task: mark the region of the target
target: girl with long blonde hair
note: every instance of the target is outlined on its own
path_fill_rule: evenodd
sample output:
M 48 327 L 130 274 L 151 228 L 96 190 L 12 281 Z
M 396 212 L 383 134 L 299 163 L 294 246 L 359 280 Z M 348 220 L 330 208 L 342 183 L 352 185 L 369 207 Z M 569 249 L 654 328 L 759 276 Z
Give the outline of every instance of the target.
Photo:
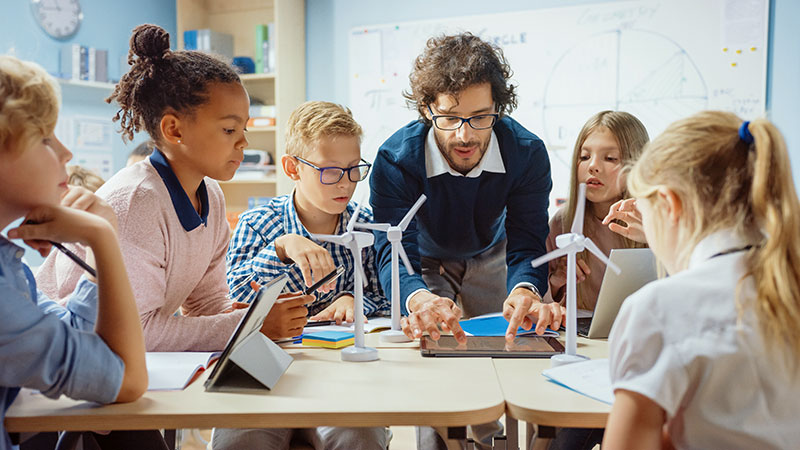
M 676 448 L 794 448 L 800 440 L 800 402 L 800 380 L 797 375 L 800 346 L 800 210 L 786 147 L 778 129 L 765 118 L 746 123 L 732 113 L 708 111 L 674 123 L 648 146 L 627 177 L 628 188 L 642 217 L 642 226 L 648 243 L 671 276 L 649 284 L 625 301 L 610 335 L 610 362 L 615 401 L 608 423 L 603 448 L 660 448 L 668 439 Z

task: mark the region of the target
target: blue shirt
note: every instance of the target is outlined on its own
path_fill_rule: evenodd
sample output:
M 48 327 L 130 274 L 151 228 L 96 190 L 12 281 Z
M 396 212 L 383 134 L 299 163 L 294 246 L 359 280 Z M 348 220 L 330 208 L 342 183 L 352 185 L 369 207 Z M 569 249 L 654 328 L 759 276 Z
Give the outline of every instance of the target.
M 11 443 L 3 425 L 5 414 L 22 387 L 32 388 L 51 398 L 58 398 L 62 393 L 72 398 L 105 403 L 113 402 L 117 396 L 123 380 L 124 363 L 92 330 L 96 319 L 97 309 L 97 286 L 82 277 L 65 308 L 48 299 L 36 289 L 35 280 L 30 270 L 21 260 L 24 250 L 0 235 L 0 290 L 3 294 L 0 300 L 0 401 L 2 405 L 0 416 L 0 450 L 11 449 Z
M 462 177 L 444 173 L 428 178 L 426 173 L 425 142 L 430 126 L 420 121 L 411 122 L 391 136 L 379 149 L 370 178 L 371 202 L 376 222 L 397 225 L 422 193 L 428 197 L 403 235 L 403 246 L 415 270 L 414 276 L 400 269 L 400 298 L 404 299 L 418 289 L 428 289 L 421 276 L 420 255 L 441 260 L 466 260 L 482 253 L 507 238 L 507 290 L 521 283 L 531 283 L 543 294 L 547 289 L 547 264 L 535 269 L 529 263 L 546 252 L 545 242 L 549 231 L 547 209 L 552 185 L 549 159 L 543 141 L 509 117 L 502 117 L 494 127 L 506 173 L 483 172 L 477 177 Z M 391 247 L 384 233 L 374 232 L 381 284 L 387 290 L 391 285 Z M 404 315 L 408 313 L 401 302 Z M 501 310 L 502 299 L 496 309 Z
M 352 293 L 354 282 L 354 260 L 348 248 L 333 243 L 315 241 L 299 219 L 294 204 L 294 194 L 273 198 L 267 205 L 250 210 L 240 215 L 227 255 L 227 277 L 232 300 L 250 303 L 257 294 L 250 286 L 250 282 L 254 281 L 261 285 L 284 273 L 289 274 L 288 291 L 300 291 L 306 288 L 300 267 L 295 264 L 286 264 L 277 257 L 274 240 L 286 234 L 296 234 L 311 240 L 326 249 L 331 254 L 334 264 L 344 266 L 345 272 L 337 278 L 335 289 L 326 293 L 316 292 L 317 298 L 308 308 L 310 316 L 316 314 L 332 303 L 342 293 Z M 365 316 L 390 314 L 390 305 L 380 288 L 375 263 L 375 252 L 371 246 L 362 251 L 362 259 L 367 280 L 363 295 Z M 355 204 L 351 201 L 341 215 L 336 234 L 342 234 L 355 209 Z M 359 222 L 372 222 L 372 213 L 368 207 L 362 207 L 359 213 Z

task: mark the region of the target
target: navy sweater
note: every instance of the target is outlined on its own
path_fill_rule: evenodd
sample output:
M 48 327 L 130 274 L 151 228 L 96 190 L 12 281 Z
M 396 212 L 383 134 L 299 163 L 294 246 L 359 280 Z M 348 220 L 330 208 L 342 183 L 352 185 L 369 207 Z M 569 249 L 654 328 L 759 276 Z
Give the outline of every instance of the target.
M 494 125 L 506 174 L 484 172 L 477 178 L 458 177 L 447 173 L 428 179 L 426 174 L 425 159 L 425 141 L 430 127 L 419 121 L 411 122 L 393 135 L 380 147 L 374 163 L 370 180 L 371 195 L 370 200 L 376 223 L 397 224 L 423 192 L 428 198 L 404 234 L 403 245 L 416 273 L 410 276 L 401 266 L 400 275 L 400 291 L 403 314 L 408 314 L 404 301 L 414 290 L 427 288 L 421 277 L 420 255 L 443 260 L 462 260 L 477 256 L 507 237 L 507 287 L 509 291 L 520 282 L 530 282 L 543 294 L 547 288 L 547 264 L 535 269 L 529 263 L 546 252 L 545 241 L 549 231 L 547 210 L 549 195 L 552 185 L 549 160 L 544 144 L 540 139 L 509 117 L 504 117 Z M 391 290 L 391 247 L 384 232 L 375 232 L 375 246 L 377 253 L 380 283 L 389 297 Z M 504 298 L 500 298 L 497 307 L 500 312 Z

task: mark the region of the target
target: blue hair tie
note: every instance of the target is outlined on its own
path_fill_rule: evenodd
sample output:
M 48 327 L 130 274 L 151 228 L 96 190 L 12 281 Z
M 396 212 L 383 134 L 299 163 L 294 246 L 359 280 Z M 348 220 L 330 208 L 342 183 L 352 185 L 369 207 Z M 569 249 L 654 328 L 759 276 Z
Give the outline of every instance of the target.
M 748 128 L 750 121 L 744 121 L 741 125 L 738 131 L 739 138 L 747 144 L 750 145 L 754 143 L 754 137 L 750 132 Z

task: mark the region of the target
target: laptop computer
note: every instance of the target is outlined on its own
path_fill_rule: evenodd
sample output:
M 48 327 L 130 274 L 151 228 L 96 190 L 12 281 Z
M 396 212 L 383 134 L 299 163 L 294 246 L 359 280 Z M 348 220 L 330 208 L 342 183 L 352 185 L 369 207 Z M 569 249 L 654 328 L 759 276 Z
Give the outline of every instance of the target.
M 578 319 L 578 334 L 591 339 L 604 339 L 608 337 L 615 319 L 624 300 L 645 285 L 657 278 L 656 260 L 651 250 L 647 248 L 638 248 L 634 249 L 612 249 L 609 258 L 613 262 L 622 269 L 618 276 L 614 271 L 606 269 L 592 318 Z

